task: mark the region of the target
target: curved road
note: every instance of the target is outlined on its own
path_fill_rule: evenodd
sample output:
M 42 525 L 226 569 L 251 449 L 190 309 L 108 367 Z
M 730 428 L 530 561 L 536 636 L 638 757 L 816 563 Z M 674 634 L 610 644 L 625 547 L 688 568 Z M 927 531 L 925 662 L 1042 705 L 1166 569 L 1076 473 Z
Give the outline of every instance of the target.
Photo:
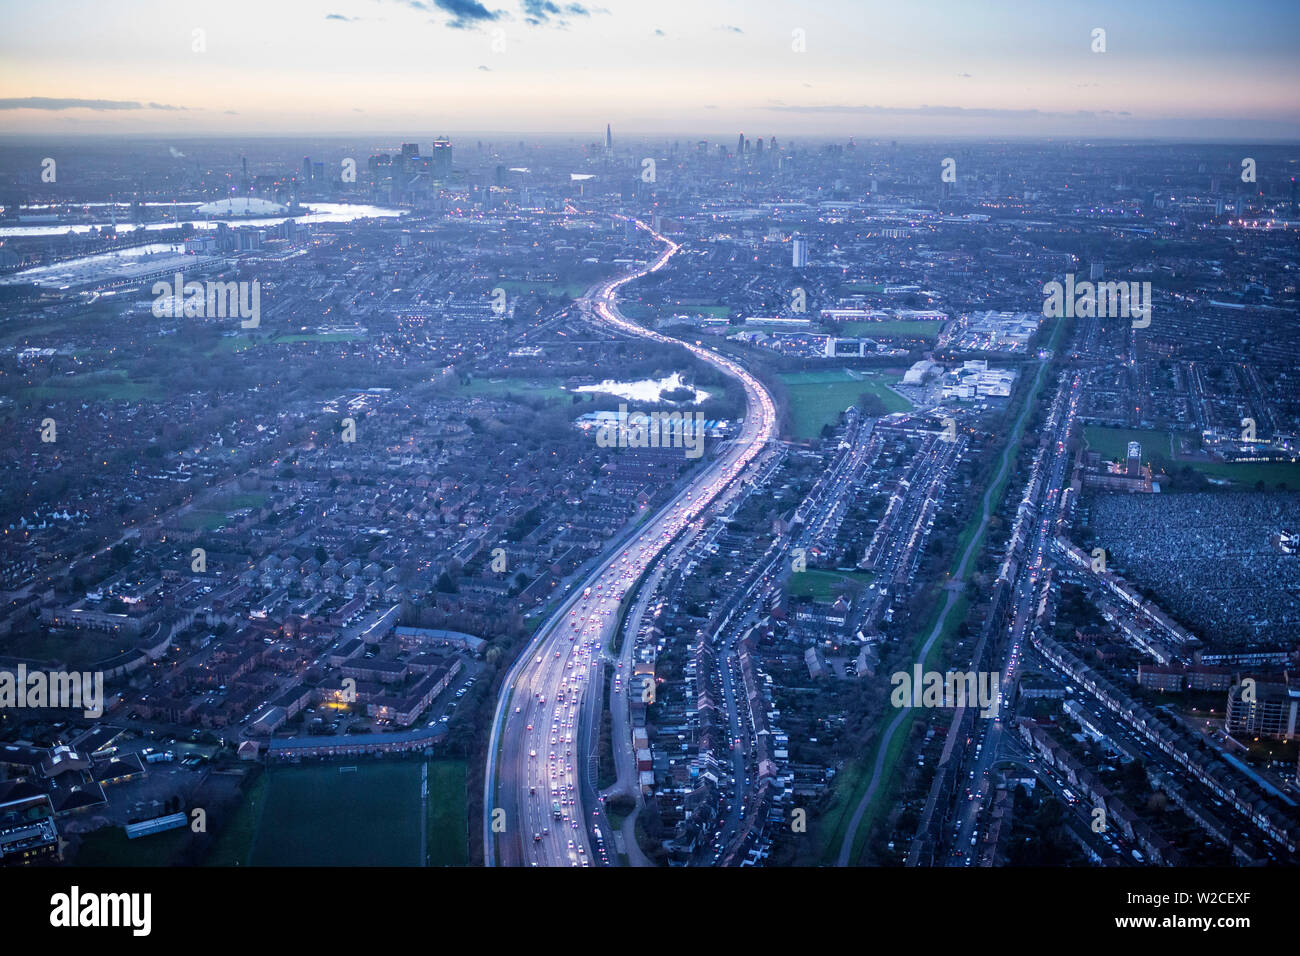
M 770 393 L 738 363 L 701 344 L 683 342 L 633 323 L 618 312 L 614 297 L 621 286 L 663 267 L 680 246 L 635 221 L 666 247 L 647 268 L 595 286 L 577 305 L 590 320 L 642 338 L 683 347 L 742 384 L 747 396 L 747 414 L 735 439 L 722 444 L 716 458 L 671 501 L 622 540 L 535 634 L 506 677 L 494 716 L 484 784 L 484 853 L 486 865 L 574 866 L 616 862 L 607 822 L 594 795 L 596 749 L 607 645 L 617 621 L 621 602 L 645 569 L 683 527 L 696 520 L 713 498 L 734 482 L 774 436 L 776 416 Z M 615 688 L 624 690 L 629 675 L 622 666 L 615 668 Z

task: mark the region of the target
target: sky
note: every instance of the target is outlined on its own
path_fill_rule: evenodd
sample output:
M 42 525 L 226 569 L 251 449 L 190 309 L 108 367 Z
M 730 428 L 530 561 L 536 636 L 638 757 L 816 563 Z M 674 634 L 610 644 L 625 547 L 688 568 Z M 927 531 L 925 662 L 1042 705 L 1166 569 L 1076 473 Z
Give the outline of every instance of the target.
M 621 134 L 891 136 L 1150 138 L 1300 141 L 1300 3 L 1295 0 L 1134 0 L 1079 3 L 1066 0 L 805 0 L 213 0 L 0 0 L 0 134 L 243 135 L 481 131 L 602 134 L 607 121 Z M 1104 52 L 1094 52 L 1098 30 L 1104 30 Z

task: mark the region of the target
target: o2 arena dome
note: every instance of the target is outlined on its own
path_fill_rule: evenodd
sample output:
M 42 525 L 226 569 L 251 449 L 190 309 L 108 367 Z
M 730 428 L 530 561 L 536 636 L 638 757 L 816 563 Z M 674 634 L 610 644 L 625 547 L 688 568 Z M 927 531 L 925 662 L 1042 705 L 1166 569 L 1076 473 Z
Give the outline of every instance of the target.
M 284 214 L 288 213 L 288 207 L 263 199 L 252 197 L 239 197 L 202 204 L 196 210 L 196 215 L 201 217 L 224 218 L 258 217 Z

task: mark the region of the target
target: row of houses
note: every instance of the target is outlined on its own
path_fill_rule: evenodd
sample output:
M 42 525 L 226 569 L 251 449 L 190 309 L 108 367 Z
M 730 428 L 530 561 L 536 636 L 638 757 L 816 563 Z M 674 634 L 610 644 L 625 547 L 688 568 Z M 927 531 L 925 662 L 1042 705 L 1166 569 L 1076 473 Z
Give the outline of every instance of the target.
M 1296 820 L 1262 792 L 1248 777 L 1219 756 L 1217 750 L 1203 748 L 1206 739 L 1183 728 L 1172 716 L 1145 707 L 1036 626 L 1031 634 L 1034 646 L 1051 664 L 1061 670 L 1121 719 L 1123 723 L 1148 740 L 1182 766 L 1198 781 L 1249 821 L 1252 827 L 1291 853 L 1295 853 L 1300 834 Z

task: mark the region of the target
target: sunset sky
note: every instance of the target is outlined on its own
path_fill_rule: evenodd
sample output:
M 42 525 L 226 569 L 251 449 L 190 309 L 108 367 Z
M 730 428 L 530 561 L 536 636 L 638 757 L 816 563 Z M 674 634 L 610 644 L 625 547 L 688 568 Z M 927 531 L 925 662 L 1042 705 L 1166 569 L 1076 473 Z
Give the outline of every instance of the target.
M 418 131 L 600 132 L 609 121 L 620 134 L 746 132 L 751 135 L 1192 137 L 1291 140 L 1300 139 L 1300 4 L 1283 0 L 1152 0 L 1091 3 L 831 0 L 797 3 L 772 0 L 555 0 L 339 0 L 321 3 L 289 0 L 48 0 L 38 3 L 0 0 L 0 134 L 153 133 L 172 135 Z M 1106 53 L 1092 53 L 1092 30 L 1106 29 Z M 795 30 L 804 30 L 806 53 L 792 50 Z M 205 51 L 194 51 L 194 30 L 204 30 Z

